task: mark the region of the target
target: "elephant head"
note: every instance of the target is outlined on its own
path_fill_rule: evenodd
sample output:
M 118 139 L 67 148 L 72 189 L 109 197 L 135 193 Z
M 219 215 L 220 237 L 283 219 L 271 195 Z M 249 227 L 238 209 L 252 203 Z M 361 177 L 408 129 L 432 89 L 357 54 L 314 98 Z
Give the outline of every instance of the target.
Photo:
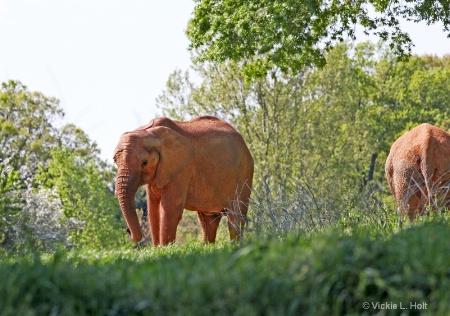
M 189 165 L 193 158 L 194 154 L 194 148 L 189 139 L 173 129 L 167 127 L 159 126 L 160 127 L 145 128 L 123 134 L 120 139 L 114 154 L 114 160 L 118 168 L 118 172 L 116 186 L 116 194 L 119 200 L 120 206 L 128 227 L 127 231 L 133 241 L 138 243 L 142 238 L 142 234 L 136 212 L 134 199 L 138 187 L 145 184 L 154 186 L 158 189 L 162 189 L 167 185 L 182 171 Z

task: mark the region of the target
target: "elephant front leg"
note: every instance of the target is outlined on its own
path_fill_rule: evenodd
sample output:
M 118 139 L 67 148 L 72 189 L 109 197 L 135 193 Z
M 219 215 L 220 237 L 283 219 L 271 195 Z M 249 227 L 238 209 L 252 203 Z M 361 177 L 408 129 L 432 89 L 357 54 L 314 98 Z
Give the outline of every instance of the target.
M 147 186 L 147 193 L 148 215 L 148 219 L 151 232 L 152 240 L 154 246 L 158 246 L 160 243 L 160 224 L 161 220 L 160 213 L 160 198 L 156 197 L 151 193 L 151 189 Z
M 175 242 L 176 236 L 177 227 L 182 217 L 184 207 L 179 204 L 175 205 L 172 203 L 164 203 L 164 200 L 162 200 L 161 205 L 161 211 L 160 232 L 159 239 L 160 245 L 166 245 Z
M 164 190 L 161 196 L 160 213 L 161 218 L 160 225 L 160 234 L 159 238 L 160 242 L 160 245 L 164 245 L 175 242 L 176 237 L 176 233 L 177 227 L 181 219 L 185 204 L 187 190 L 183 188 L 181 184 L 172 182 L 164 188 Z

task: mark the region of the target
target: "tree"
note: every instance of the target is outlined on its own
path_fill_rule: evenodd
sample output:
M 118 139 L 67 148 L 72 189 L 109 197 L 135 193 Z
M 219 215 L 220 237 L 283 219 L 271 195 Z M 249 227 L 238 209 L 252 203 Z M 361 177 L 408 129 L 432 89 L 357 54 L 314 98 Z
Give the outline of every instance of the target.
M 84 131 L 72 124 L 61 125 L 64 113 L 57 99 L 47 97 L 38 92 L 30 92 L 27 87 L 20 82 L 12 80 L 6 83 L 2 83 L 0 91 L 0 146 L 2 150 L 0 154 L 0 159 L 9 158 L 14 169 L 19 170 L 22 178 L 28 178 L 32 180 L 37 169 L 37 164 L 48 161 L 52 149 L 58 146 L 64 146 L 84 156 L 94 158 L 99 166 L 107 168 L 106 164 L 99 159 L 99 150 L 97 144 L 89 139 Z
M 11 158 L 11 163 L 16 170 L 20 170 L 22 177 L 31 177 L 38 163 L 49 159 L 49 149 L 55 145 L 57 129 L 54 126 L 54 122 L 63 117 L 63 112 L 59 105 L 59 101 L 53 98 L 48 98 L 37 92 L 29 92 L 26 86 L 17 81 L 10 81 L 7 83 L 2 83 L 0 91 L 0 146 L 2 150 L 0 154 L 0 159 Z
M 354 0 L 342 1 L 336 0 L 328 1 L 318 0 L 308 1 L 286 0 L 241 1 L 231 0 L 198 0 L 186 32 L 190 40 L 190 50 L 196 52 L 198 61 L 207 61 L 223 62 L 229 60 L 244 63 L 243 71 L 249 77 L 264 77 L 273 66 L 284 71 L 291 70 L 295 72 L 302 70 L 304 66 L 316 66 L 323 67 L 326 61 L 325 54 L 332 47 L 348 38 L 355 39 L 355 29 L 360 26 L 365 34 L 374 34 L 387 43 L 399 57 L 410 56 L 412 42 L 408 34 L 400 29 L 400 18 L 416 22 L 423 21 L 428 24 L 442 22 L 444 31 L 450 33 L 450 6 L 448 0 L 401 1 L 395 0 Z

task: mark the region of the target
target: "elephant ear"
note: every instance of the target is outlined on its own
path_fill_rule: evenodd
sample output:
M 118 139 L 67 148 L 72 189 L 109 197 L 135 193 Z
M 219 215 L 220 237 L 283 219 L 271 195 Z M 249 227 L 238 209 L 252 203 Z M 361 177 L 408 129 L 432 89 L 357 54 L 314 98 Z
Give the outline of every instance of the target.
M 194 156 L 194 147 L 189 139 L 176 131 L 170 128 L 160 126 L 151 129 L 149 132 L 157 136 L 157 140 L 152 142 L 157 146 L 155 146 L 159 152 L 160 156 L 159 162 L 156 173 L 156 184 L 158 188 L 163 188 L 191 163 Z

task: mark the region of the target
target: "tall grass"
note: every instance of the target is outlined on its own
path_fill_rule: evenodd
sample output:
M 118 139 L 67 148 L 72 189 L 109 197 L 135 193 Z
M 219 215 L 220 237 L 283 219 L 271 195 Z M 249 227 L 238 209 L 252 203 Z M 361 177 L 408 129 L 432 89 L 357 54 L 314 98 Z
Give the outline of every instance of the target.
M 333 228 L 338 228 L 344 232 L 348 232 L 361 228 L 369 228 L 373 235 L 389 235 L 410 223 L 404 218 L 399 216 L 391 207 L 380 201 L 378 190 L 369 189 L 363 192 L 357 197 L 352 198 L 344 196 L 337 199 L 335 192 L 322 192 L 316 188 L 312 188 L 306 183 L 295 181 L 290 190 L 278 191 L 269 186 L 264 186 L 253 192 L 247 229 L 252 237 L 256 239 L 261 239 L 277 237 L 281 238 L 292 234 L 301 236 L 324 231 Z

